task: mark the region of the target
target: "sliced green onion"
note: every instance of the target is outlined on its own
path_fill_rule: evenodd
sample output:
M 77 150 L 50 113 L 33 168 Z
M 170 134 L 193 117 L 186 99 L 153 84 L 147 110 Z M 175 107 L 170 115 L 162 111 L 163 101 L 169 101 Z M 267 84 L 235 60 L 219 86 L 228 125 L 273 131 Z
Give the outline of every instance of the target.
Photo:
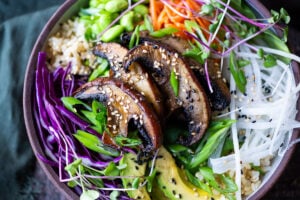
M 179 31 L 177 28 L 171 27 L 166 27 L 168 28 L 164 28 L 157 31 L 155 31 L 149 34 L 153 37 L 159 37 L 157 38 L 163 37 L 169 35 L 170 35 Z
M 174 70 L 172 70 L 170 76 L 170 83 L 172 88 L 175 95 L 176 96 L 178 96 L 179 92 L 179 81 L 177 76 Z

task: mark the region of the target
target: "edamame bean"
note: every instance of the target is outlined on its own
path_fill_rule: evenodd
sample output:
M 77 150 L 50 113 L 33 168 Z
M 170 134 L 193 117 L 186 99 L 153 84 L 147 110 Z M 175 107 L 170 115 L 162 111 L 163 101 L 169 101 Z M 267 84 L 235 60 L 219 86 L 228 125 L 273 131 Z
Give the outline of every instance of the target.
M 135 12 L 131 11 L 129 12 L 123 16 L 120 20 L 120 24 L 125 27 L 126 31 L 133 31 L 134 27 L 133 20 L 134 22 L 134 13 Z
M 121 25 L 116 25 L 114 26 L 109 29 L 102 35 L 101 40 L 104 42 L 109 42 L 117 38 L 118 37 L 124 32 L 125 28 Z
M 112 0 L 108 2 L 107 2 L 105 6 L 105 10 L 112 13 L 119 12 L 127 8 L 128 6 L 128 2 L 125 0 Z
M 135 13 L 140 15 L 143 16 L 149 13 L 149 10 L 147 6 L 142 4 L 138 5 L 133 9 Z

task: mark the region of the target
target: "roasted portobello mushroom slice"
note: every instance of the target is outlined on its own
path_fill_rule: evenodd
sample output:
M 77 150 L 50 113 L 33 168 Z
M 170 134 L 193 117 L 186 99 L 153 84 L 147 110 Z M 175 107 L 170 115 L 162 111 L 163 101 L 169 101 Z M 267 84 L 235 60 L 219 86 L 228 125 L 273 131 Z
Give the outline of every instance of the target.
M 98 56 L 106 58 L 109 62 L 111 67 L 111 76 L 119 79 L 133 86 L 139 92 L 146 97 L 146 98 L 152 105 L 159 116 L 163 116 L 163 105 L 162 96 L 154 81 L 142 67 L 137 63 L 133 63 L 129 66 L 130 70 L 129 73 L 126 73 L 122 65 L 123 60 L 129 50 L 117 43 L 99 43 L 93 48 L 93 53 Z
M 213 92 L 211 92 L 209 87 L 204 69 L 204 66 L 199 63 L 193 59 L 185 56 L 186 61 L 196 75 L 197 79 L 201 84 L 205 91 L 208 97 L 212 110 L 216 110 L 220 111 L 225 109 L 230 103 L 230 92 L 228 87 L 221 74 L 219 62 L 215 60 L 208 60 L 208 71 L 209 77 Z M 188 40 L 179 37 L 171 36 L 167 36 L 160 38 L 151 37 L 148 31 L 141 31 L 140 34 L 139 41 L 140 43 L 149 42 L 158 42 L 169 46 L 183 55 L 187 50 L 191 48 L 191 46 Z M 121 40 L 124 45 L 128 44 L 131 38 L 132 32 L 128 32 L 121 35 Z
M 141 149 L 144 152 L 152 152 L 157 149 L 158 149 L 162 142 L 162 133 L 158 117 L 143 95 L 131 88 L 131 86 L 118 79 L 103 77 L 83 85 L 75 91 L 74 96 L 76 98 L 84 100 L 91 100 L 96 99 L 106 105 L 107 109 L 107 123 L 108 133 L 113 138 L 117 135 L 121 135 L 127 138 L 128 132 L 128 125 L 132 120 L 138 129 L 143 141 L 143 145 Z
M 170 114 L 179 109 L 183 109 L 185 119 L 188 124 L 189 130 L 189 136 L 185 138 L 181 137 L 179 142 L 185 145 L 190 145 L 198 141 L 202 137 L 208 126 L 210 120 L 211 112 L 208 100 L 204 90 L 200 84 L 192 71 L 183 58 L 179 54 L 177 51 L 157 42 L 145 42 L 129 50 L 129 51 L 123 63 L 125 69 L 129 70 L 129 66 L 134 62 L 138 62 L 150 71 L 152 76 L 162 91 L 166 96 L 166 102 L 169 114 Z M 170 83 L 170 79 L 171 73 L 175 73 L 180 88 L 177 95 L 175 93 Z

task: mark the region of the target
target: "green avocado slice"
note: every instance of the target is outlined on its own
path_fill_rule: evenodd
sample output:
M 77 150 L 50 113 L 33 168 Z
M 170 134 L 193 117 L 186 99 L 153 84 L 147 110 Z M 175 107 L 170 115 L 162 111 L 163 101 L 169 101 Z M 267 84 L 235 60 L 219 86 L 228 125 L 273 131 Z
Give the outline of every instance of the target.
M 195 199 L 200 200 L 206 200 L 211 199 L 211 196 L 203 190 L 193 187 L 190 183 L 186 181 L 184 177 L 184 173 L 182 173 L 180 168 L 178 168 L 171 154 L 163 147 L 161 147 L 158 154 L 155 165 L 155 170 L 156 168 L 158 174 L 156 178 L 158 186 L 167 198 L 171 200 L 179 200 L 177 199 L 186 200 L 191 200 Z M 215 200 L 219 198 L 213 197 Z
M 120 172 L 121 176 L 131 176 L 144 177 L 146 169 L 147 163 L 139 164 L 137 162 L 137 155 L 132 154 L 130 153 L 126 153 L 120 161 L 120 165 L 125 164 L 127 165 L 125 169 L 124 169 Z M 133 199 L 135 199 L 151 200 L 151 199 L 147 191 L 145 186 L 135 190 L 131 190 L 127 191 L 128 196 Z M 134 178 L 122 178 L 122 183 L 124 188 L 132 188 L 132 185 Z M 144 180 L 142 177 L 140 181 L 141 184 Z

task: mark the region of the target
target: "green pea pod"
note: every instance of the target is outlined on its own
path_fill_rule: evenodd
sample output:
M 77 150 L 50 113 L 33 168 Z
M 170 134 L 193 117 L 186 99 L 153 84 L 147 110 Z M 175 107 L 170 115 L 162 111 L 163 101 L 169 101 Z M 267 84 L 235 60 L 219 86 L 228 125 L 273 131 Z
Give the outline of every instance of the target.
M 111 13 L 116 13 L 121 11 L 127 8 L 128 6 L 128 1 L 124 0 L 110 0 L 112 1 L 108 1 L 105 5 L 105 10 Z
M 124 32 L 125 28 L 121 25 L 116 25 L 114 26 L 109 29 L 101 36 L 101 40 L 104 42 L 110 42 L 116 39 L 117 38 Z
M 173 27 L 169 27 L 161 29 L 160 30 L 150 33 L 151 36 L 159 38 L 162 37 L 169 35 L 170 35 L 179 31 L 179 30 Z

